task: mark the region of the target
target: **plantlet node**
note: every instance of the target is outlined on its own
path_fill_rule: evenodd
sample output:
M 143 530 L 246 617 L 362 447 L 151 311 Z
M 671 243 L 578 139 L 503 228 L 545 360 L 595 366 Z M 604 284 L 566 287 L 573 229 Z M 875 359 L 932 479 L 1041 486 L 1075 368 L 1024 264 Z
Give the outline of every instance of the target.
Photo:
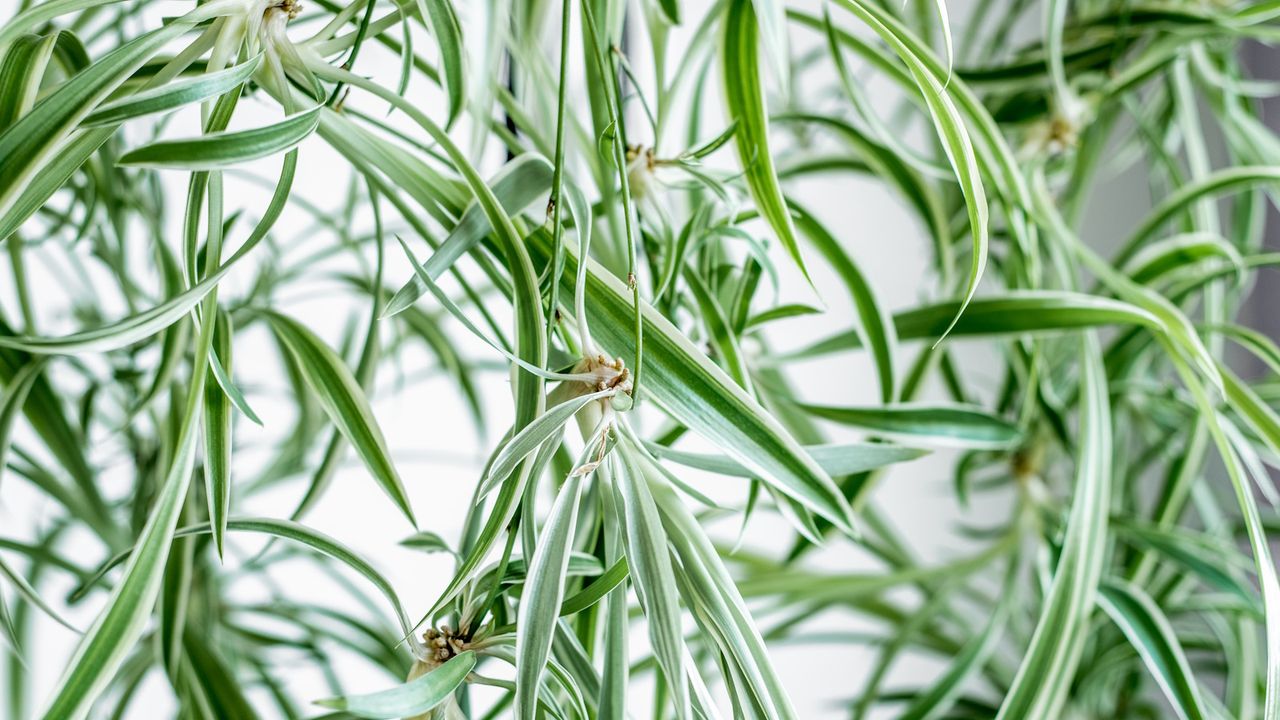
M 423 639 L 428 655 L 423 662 L 432 667 L 440 665 L 457 655 L 467 650 L 470 645 L 469 639 L 460 633 L 453 630 L 447 625 L 442 625 L 437 628 L 430 628 L 423 634 Z

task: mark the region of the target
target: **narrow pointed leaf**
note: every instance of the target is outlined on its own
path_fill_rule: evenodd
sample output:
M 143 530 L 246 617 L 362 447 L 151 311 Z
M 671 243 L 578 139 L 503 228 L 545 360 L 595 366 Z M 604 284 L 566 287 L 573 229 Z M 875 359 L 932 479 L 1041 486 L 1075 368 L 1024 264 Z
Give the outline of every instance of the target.
M 292 149 L 315 131 L 318 125 L 321 107 L 317 106 L 289 117 L 272 125 L 246 130 L 213 132 L 189 139 L 158 141 L 127 152 L 118 161 L 122 166 L 192 170 L 212 170 L 229 167 L 252 160 L 270 156 Z
M 435 669 L 392 689 L 374 693 L 322 700 L 316 704 L 362 718 L 385 720 L 414 716 L 425 713 L 448 699 L 467 677 L 475 666 L 477 658 L 473 651 L 465 651 L 450 659 Z
M 957 405 L 896 405 L 888 407 L 839 407 L 802 404 L 800 408 L 813 416 L 887 435 L 945 445 L 981 449 L 1009 449 L 1016 446 L 1022 439 L 1022 434 L 1017 426 L 977 407 Z
M 405 488 L 392 460 L 383 435 L 363 391 L 343 360 L 319 338 L 297 321 L 273 312 L 267 316 L 273 330 L 287 349 L 296 367 L 318 399 L 329 418 L 355 450 L 374 479 L 415 527 L 416 523 Z

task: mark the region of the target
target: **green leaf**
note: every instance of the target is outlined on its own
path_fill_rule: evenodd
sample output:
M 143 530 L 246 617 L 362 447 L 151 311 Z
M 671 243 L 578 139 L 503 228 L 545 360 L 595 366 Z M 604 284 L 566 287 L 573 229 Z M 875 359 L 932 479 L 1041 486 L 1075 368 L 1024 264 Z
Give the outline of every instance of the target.
M 770 323 L 791 318 L 822 314 L 823 310 L 807 305 L 796 303 L 780 305 L 761 312 L 748 318 L 742 329 L 745 332 Z
M 230 513 L 233 410 L 232 404 L 224 391 L 214 383 L 208 383 L 205 389 L 204 408 L 204 469 L 209 516 L 212 527 L 215 547 L 220 558 L 223 556 L 226 525 Z M 230 317 L 226 312 L 218 312 L 213 337 L 214 348 L 210 358 L 220 358 L 221 366 L 230 372 L 232 363 L 232 342 L 234 337 Z
M 38 102 L 32 110 L 0 134 L 0 158 L 5 158 L 0 173 L 0 227 L 6 228 L 0 236 L 1 241 L 35 208 L 22 208 L 21 218 L 11 217 L 24 186 L 61 154 L 59 147 L 89 112 L 170 41 L 191 27 L 187 21 L 179 21 L 145 34 L 118 47 L 60 85 Z
M 76 633 L 81 633 L 78 629 L 63 617 L 43 599 L 24 577 L 0 559 L 0 574 L 12 584 L 20 596 L 64 627 Z
M 1195 720 L 1208 717 L 1196 679 L 1175 632 L 1169 621 L 1150 596 L 1133 584 L 1109 580 L 1100 585 L 1098 598 L 1100 606 L 1122 631 L 1160 686 L 1170 704 L 1182 720 Z
M 461 113 L 465 105 L 464 51 L 460 24 L 450 0 L 416 0 L 424 22 L 436 40 L 440 55 L 441 80 L 449 101 L 449 113 L 446 127 L 451 126 Z
M 1280 183 L 1280 168 L 1240 166 L 1224 169 L 1177 188 L 1157 205 L 1125 242 L 1114 261 L 1117 265 L 1127 263 L 1172 218 L 1201 198 L 1211 197 L 1259 186 L 1274 186 Z
M 841 477 L 884 467 L 894 463 L 912 460 L 928 454 L 927 450 L 903 447 L 882 443 L 842 443 L 836 444 L 804 446 L 804 450 L 825 472 L 834 477 Z M 644 447 L 658 459 L 666 459 L 681 465 L 721 475 L 749 478 L 754 476 L 745 466 L 726 455 L 688 452 L 651 442 L 644 442 Z
M 244 694 L 244 689 L 228 662 L 219 656 L 204 633 L 188 624 L 182 631 L 182 652 L 188 662 L 182 665 L 182 671 L 189 676 L 192 685 L 197 686 L 214 717 L 254 720 L 259 717 Z
M 560 616 L 564 617 L 576 614 L 593 606 L 621 584 L 629 575 L 629 567 L 625 558 L 621 558 L 603 573 L 599 574 L 592 583 L 577 593 L 565 599 L 560 608 Z
M 8 385 L 8 389 L 0 405 L 0 478 L 5 473 L 6 459 L 13 437 L 13 431 L 16 419 L 26 403 L 32 388 L 43 373 L 45 362 L 41 359 L 30 361 L 18 371 Z
M 1224 239 L 1211 233 L 1193 233 L 1171 237 L 1148 245 L 1126 264 L 1126 272 L 1135 282 L 1148 284 L 1171 272 L 1206 258 L 1216 257 L 1227 261 L 1243 270 L 1243 261 L 1238 251 Z
M 986 625 L 975 633 L 954 658 L 950 666 L 928 690 L 920 695 L 904 711 L 900 720 L 935 720 L 942 717 L 956 704 L 968 680 L 980 671 L 983 666 L 997 649 L 1013 606 L 1014 594 L 1006 582 L 1005 591 Z M 1016 573 L 1010 573 L 1010 579 L 1016 578 Z
M 661 314 L 642 301 L 641 308 L 645 354 L 645 375 L 655 381 L 643 394 L 676 419 L 715 444 L 758 477 L 850 534 L 853 530 L 852 509 L 831 480 L 772 415 L 728 377 Z M 585 278 L 586 310 L 594 338 L 612 355 L 630 358 L 634 353 L 635 334 L 629 330 L 635 317 L 630 293 L 623 284 L 593 261 L 588 261 Z M 546 235 L 540 232 L 531 238 L 531 247 L 544 262 L 551 258 Z M 565 296 L 573 291 L 568 285 L 578 268 L 578 258 L 572 252 L 566 253 Z
M 292 149 L 315 131 L 318 126 L 322 107 L 318 106 L 292 115 L 281 121 L 267 126 L 245 130 L 213 132 L 187 139 L 158 141 L 127 152 L 117 161 L 121 165 L 136 167 L 179 169 L 196 171 L 226 168 L 251 160 L 267 157 Z
M 1022 432 L 1017 426 L 974 406 L 901 404 L 887 407 L 841 407 L 800 404 L 802 410 L 814 416 L 893 437 L 923 441 L 941 445 L 990 450 L 1013 449 L 1022 442 Z
M 296 368 L 317 397 L 326 414 L 355 450 L 375 480 L 413 525 L 417 524 L 404 486 L 391 458 L 384 437 L 362 389 L 343 360 L 321 340 L 303 325 L 288 317 L 268 312 L 267 317 L 273 331 L 288 350 Z
M 285 158 L 279 179 L 272 197 L 261 218 L 241 247 L 215 271 L 187 290 L 158 305 L 109 325 L 60 337 L 0 336 L 0 348 L 9 348 L 37 354 L 74 354 L 88 352 L 105 352 L 122 348 L 153 335 L 168 327 L 186 315 L 214 289 L 222 279 L 266 237 L 283 210 L 290 193 L 297 163 L 296 152 L 290 152 Z
M 454 552 L 446 541 L 436 533 L 428 531 L 421 531 L 401 541 L 399 545 L 426 553 L 445 552 L 454 554 Z
M 1018 335 L 1041 335 L 1117 325 L 1136 325 L 1153 329 L 1160 329 L 1160 321 L 1150 312 L 1127 302 L 1073 292 L 1041 290 L 1012 291 L 997 297 L 979 297 L 970 302 L 960 319 L 951 326 L 960 306 L 959 302 L 946 302 L 902 311 L 894 315 L 893 320 L 899 340 L 932 340 L 941 338 L 950 325 L 949 337 L 994 337 Z M 835 352 L 859 349 L 861 343 L 859 330 L 840 332 L 805 348 L 776 356 L 778 360 L 809 358 Z
M 955 173 L 964 197 L 972 241 L 971 261 L 968 281 L 958 313 L 952 321 L 953 327 L 975 294 L 986 265 L 989 238 L 987 201 L 972 140 L 960 112 L 915 45 L 917 41 L 885 23 L 867 6 L 857 0 L 836 0 L 836 4 L 847 9 L 865 23 L 888 44 L 907 66 L 929 109 L 935 129 Z
M 516 666 L 516 686 L 514 716 L 522 720 L 531 720 L 537 716 L 539 694 L 552 643 L 559 608 L 563 599 L 566 570 L 575 532 L 582 478 L 579 473 L 571 473 L 560 489 L 547 520 L 542 529 L 530 567 L 519 609 Z
M 729 0 L 725 21 L 721 60 L 729 119 L 738 126 L 735 138 L 739 159 L 749 189 L 761 216 L 766 219 L 779 240 L 808 280 L 812 283 L 799 247 L 797 236 L 774 166 L 769 140 L 769 114 L 760 77 L 759 42 L 759 25 L 752 0 Z M 768 17 L 770 23 L 776 22 L 778 18 Z M 786 48 L 770 48 L 784 52 Z
M 206 363 L 203 358 L 209 349 L 206 343 L 197 358 L 195 377 L 191 384 L 174 453 L 149 517 L 129 557 L 122 579 L 114 588 L 104 609 L 80 642 L 42 715 L 45 720 L 81 719 L 87 716 L 93 704 L 105 689 L 144 631 L 156 602 L 177 523 L 186 497 L 194 464 L 199 434 L 196 425 L 203 389 Z
M 543 157 L 527 152 L 506 164 L 490 181 L 495 198 L 509 214 L 519 214 L 533 202 L 546 194 L 551 184 L 552 167 Z M 436 280 L 461 257 L 477 245 L 492 229 L 483 209 L 474 200 L 466 209 L 446 239 L 422 265 L 422 269 L 432 280 Z M 412 305 L 427 291 L 427 284 L 415 274 L 408 284 L 401 288 L 389 302 L 383 313 L 384 317 L 394 316 Z
M 616 394 L 615 390 L 604 390 L 577 396 L 554 405 L 502 445 L 491 462 L 488 471 L 480 484 L 479 497 L 484 498 L 496 487 L 507 479 L 520 463 L 561 431 L 577 412 L 590 403 L 608 398 Z
M 81 122 L 83 127 L 97 127 L 118 124 L 128 120 L 147 115 L 171 111 L 186 105 L 214 98 L 232 90 L 249 79 L 260 65 L 262 55 L 260 54 L 244 62 L 223 70 L 186 79 L 173 81 L 160 86 L 138 92 L 101 105 Z
M 20 34 L 31 31 L 62 15 L 121 2 L 124 0 L 49 0 L 27 7 L 10 18 L 0 27 L 0 48 L 7 47 Z
M 257 533 L 298 543 L 339 561 L 369 580 L 389 602 L 406 637 L 411 635 L 408 617 L 399 598 L 389 581 L 367 561 L 343 544 L 329 536 L 295 522 L 271 518 L 242 518 L 229 518 L 227 525 L 227 531 Z M 82 584 L 86 586 L 93 586 L 112 569 L 129 557 L 131 550 L 110 559 Z M 179 538 L 212 533 L 212 528 L 206 523 L 179 528 L 173 536 Z
M 1149 548 L 1194 574 L 1210 587 L 1234 595 L 1246 607 L 1256 607 L 1260 617 L 1261 611 L 1255 592 L 1244 579 L 1236 577 L 1231 571 L 1232 567 L 1239 569 L 1248 568 L 1251 564 L 1247 556 L 1241 555 L 1237 550 L 1211 538 L 1180 528 L 1174 531 L 1132 522 L 1118 523 L 1119 534 L 1140 547 Z
M 850 294 L 860 321 L 856 329 L 864 347 L 870 348 L 878 375 L 882 402 L 891 403 L 895 395 L 895 377 L 893 355 L 897 341 L 896 328 L 877 299 L 873 290 L 854 261 L 830 232 L 811 215 L 793 202 L 794 218 L 797 226 L 815 246 L 841 278 Z
M 715 637 L 732 675 L 746 685 L 738 696 L 750 704 L 759 716 L 789 719 L 798 717 L 773 666 L 773 656 L 768 650 L 747 609 L 746 604 L 717 552 L 698 521 L 661 477 L 645 472 L 672 550 L 679 561 L 676 566 L 685 604 L 693 609 L 702 626 Z
M 465 680 L 475 666 L 478 659 L 473 651 L 465 651 L 455 656 L 436 668 L 395 688 L 379 692 L 362 695 L 355 695 L 318 701 L 317 705 L 345 712 L 356 717 L 383 720 L 387 720 L 423 714 L 445 701 Z
M 623 512 L 627 565 L 648 624 L 650 642 L 669 691 L 673 692 L 675 709 L 680 718 L 692 718 L 692 712 L 684 661 L 686 653 L 679 604 L 667 536 L 655 503 L 641 469 L 633 462 L 631 448 L 625 448 L 620 454 L 620 461 L 614 465 L 616 482 Z
M 1002 702 L 998 719 L 1051 719 L 1060 717 L 1083 653 L 1106 550 L 1107 528 L 1111 490 L 1112 425 L 1108 391 L 1096 337 L 1087 332 L 1082 340 L 1080 393 L 1081 397 L 1080 434 L 1073 501 L 1060 556 L 1033 635 L 1012 684 Z
M 50 61 L 62 33 L 53 33 L 42 36 L 28 35 L 20 37 L 10 46 L 0 62 L 0 130 L 4 130 L 33 107 L 36 101 Z

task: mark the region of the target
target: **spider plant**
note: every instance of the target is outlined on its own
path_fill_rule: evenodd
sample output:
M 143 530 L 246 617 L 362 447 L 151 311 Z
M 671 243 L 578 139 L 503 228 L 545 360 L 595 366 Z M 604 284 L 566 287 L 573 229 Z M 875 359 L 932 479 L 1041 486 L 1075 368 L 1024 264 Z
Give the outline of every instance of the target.
M 153 717 L 170 697 L 180 718 L 326 717 L 793 718 L 801 705 L 779 671 L 778 648 L 835 642 L 874 657 L 822 706 L 858 718 L 1280 718 L 1280 586 L 1267 535 L 1278 522 L 1270 467 L 1280 467 L 1280 347 L 1238 319 L 1258 271 L 1280 264 L 1263 246 L 1265 218 L 1280 186 L 1280 145 L 1258 109 L 1278 88 L 1246 72 L 1241 47 L 1280 41 L 1277 3 L 981 0 L 948 8 L 943 1 L 415 0 L 12 0 L 0 29 L 0 238 L 5 258 L 0 335 L 0 477 L 9 513 L 42 508 L 29 527 L 0 531 L 0 621 L 7 659 L 3 707 L 11 718 Z M 434 376 L 433 411 L 479 427 L 465 506 L 424 505 L 435 479 L 407 472 L 374 406 Z M 436 554 L 427 597 L 390 582 L 385 562 L 310 524 L 349 461 L 364 494 L 349 515 L 390 507 L 410 548 Z M 962 544 L 936 558 L 895 525 L 877 492 L 928 453 L 948 468 Z M 910 307 L 889 308 L 885 291 L 913 280 L 867 272 L 866 246 L 927 248 L 929 269 Z M 833 209 L 809 195 L 815 181 L 887 191 L 912 234 L 858 243 L 874 201 L 851 189 Z M 317 326 L 299 308 L 319 292 L 350 321 Z M 313 171 L 346 200 L 327 206 L 299 191 Z M 1099 198 L 1121 186 L 1128 177 L 1129 217 L 1109 216 Z M 352 658 L 378 669 L 378 685 L 344 677 Z M 835 366 L 816 402 L 800 381 Z M 299 694 L 301 672 L 318 672 L 328 692 Z M 900 673 L 907 658 L 927 658 L 937 671 Z

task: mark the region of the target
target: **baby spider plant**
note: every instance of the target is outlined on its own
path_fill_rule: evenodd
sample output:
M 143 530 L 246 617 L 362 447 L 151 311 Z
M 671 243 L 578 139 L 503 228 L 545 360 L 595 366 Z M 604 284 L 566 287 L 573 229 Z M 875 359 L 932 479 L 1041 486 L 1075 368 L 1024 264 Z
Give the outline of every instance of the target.
M 1280 718 L 1280 584 L 1269 538 L 1280 523 L 1280 347 L 1251 321 L 1250 292 L 1280 260 L 1264 243 L 1280 190 L 1280 143 L 1260 110 L 1280 89 L 1241 60 L 1280 41 L 1280 3 L 1172 0 L 887 0 L 10 0 L 0 12 L 0 632 L 5 660 L 0 713 L 15 718 L 763 718 Z M 950 507 L 950 547 L 936 549 L 885 489 L 897 482 Z M 387 409 L 398 399 L 413 424 L 444 418 L 477 461 L 447 470 L 432 432 L 405 436 Z M 366 515 L 410 550 L 365 552 Z M 317 521 L 356 485 L 340 526 Z M 848 660 L 833 687 L 822 651 Z

